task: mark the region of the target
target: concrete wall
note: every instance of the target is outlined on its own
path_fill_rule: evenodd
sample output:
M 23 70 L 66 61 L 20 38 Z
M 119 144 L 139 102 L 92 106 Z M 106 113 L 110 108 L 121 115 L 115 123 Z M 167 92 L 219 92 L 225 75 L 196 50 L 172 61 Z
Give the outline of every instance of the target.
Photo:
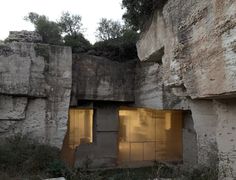
M 38 44 L 26 42 L 8 42 L 10 43 L 0 45 L 0 139 L 8 137 L 18 133 L 23 134 L 27 134 L 31 137 L 36 139 L 43 143 L 47 143 L 54 146 L 61 147 L 67 127 L 68 113 L 72 80 L 71 74 L 72 56 L 70 47 L 51 46 L 43 44 Z
M 183 130 L 183 164 L 185 169 L 190 171 L 192 169 L 197 166 L 198 162 L 198 153 L 197 138 L 197 134 L 194 128 L 194 124 L 191 111 L 185 111 L 184 114 L 183 125 L 184 123 Z
M 95 103 L 94 106 L 94 132 L 93 130 L 94 135 L 93 144 L 82 144 L 77 147 L 75 158 L 76 156 L 75 165 L 77 167 L 84 167 L 88 166 L 90 168 L 95 168 L 114 167 L 117 165 L 118 151 L 118 139 L 119 125 L 118 106 L 113 103 L 108 103 L 103 102 L 99 103 Z

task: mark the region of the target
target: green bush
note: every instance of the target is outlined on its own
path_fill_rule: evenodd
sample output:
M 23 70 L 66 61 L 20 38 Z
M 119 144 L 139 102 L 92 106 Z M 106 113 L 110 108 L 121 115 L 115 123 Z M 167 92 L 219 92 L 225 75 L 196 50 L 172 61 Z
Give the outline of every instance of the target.
M 63 43 L 67 46 L 71 46 L 72 48 L 72 52 L 75 53 L 84 53 L 91 49 L 92 45 L 90 43 L 83 35 L 84 34 L 79 33 L 79 34 L 70 35 L 66 35 L 64 38 L 65 43 Z
M 139 30 L 143 30 L 144 26 L 144 25 L 151 17 L 155 9 L 161 9 L 168 0 L 122 0 L 122 7 L 125 9 L 125 13 L 123 14 L 123 18 L 128 25 L 134 30 L 136 31 Z
M 67 167 L 61 160 L 55 160 L 51 162 L 50 162 L 48 166 L 47 165 L 47 170 L 46 170 L 48 174 L 49 174 L 53 177 L 65 177 L 70 178 L 73 174 L 72 170 Z
M 58 148 L 52 147 L 33 141 L 26 135 L 23 136 L 18 134 L 19 135 L 14 136 L 10 138 L 6 139 L 6 141 L 0 144 L 0 171 L 6 173 L 11 176 L 27 176 L 41 174 L 46 177 L 54 177 L 64 175 L 68 175 L 69 171 L 65 164 L 60 160 L 60 152 Z
M 116 38 L 98 42 L 94 44 L 93 49 L 93 51 L 89 54 L 100 56 L 102 56 L 114 61 L 123 62 L 130 60 L 133 60 L 138 58 L 137 55 L 136 43 L 138 39 L 139 34 L 131 30 L 126 30 L 121 37 Z

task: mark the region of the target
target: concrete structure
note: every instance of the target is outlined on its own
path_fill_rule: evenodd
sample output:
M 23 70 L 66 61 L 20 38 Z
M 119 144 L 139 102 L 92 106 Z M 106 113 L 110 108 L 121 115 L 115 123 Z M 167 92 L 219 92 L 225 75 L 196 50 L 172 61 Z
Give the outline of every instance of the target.
M 89 144 L 81 144 L 76 148 L 75 157 L 75 164 L 78 168 L 82 166 L 91 167 L 114 167 L 118 165 L 119 123 L 119 107 L 139 107 L 163 110 L 182 110 L 184 115 L 182 132 L 183 138 L 183 166 L 192 168 L 198 165 L 216 165 L 220 171 L 219 179 L 230 178 L 236 178 L 236 81 L 236 1 L 228 0 L 173 0 L 166 3 L 163 8 L 156 11 L 153 16 L 150 24 L 142 34 L 137 45 L 140 62 L 117 63 L 104 58 L 81 54 L 72 56 L 70 48 L 39 44 L 40 39 L 37 35 L 21 32 L 19 39 L 16 32 L 12 33 L 6 44 L 0 43 L 0 139 L 20 132 L 25 134 L 29 133 L 42 142 L 61 147 L 67 129 L 68 113 L 70 107 L 77 108 L 86 108 L 93 109 L 93 142 Z M 222 177 L 223 173 L 227 177 Z

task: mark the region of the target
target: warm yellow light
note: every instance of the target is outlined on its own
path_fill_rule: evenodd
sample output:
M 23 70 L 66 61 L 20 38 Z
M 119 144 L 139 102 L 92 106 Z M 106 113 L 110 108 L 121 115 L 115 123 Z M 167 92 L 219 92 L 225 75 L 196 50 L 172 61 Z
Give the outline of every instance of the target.
M 93 140 L 93 130 L 93 110 L 89 109 L 78 109 L 74 108 L 69 110 L 69 117 L 67 133 L 64 140 L 62 151 L 62 158 L 66 161 L 71 165 L 73 166 L 74 158 L 74 154 L 76 147 L 77 147 L 81 144 L 91 143 Z
M 182 120 L 181 111 L 164 111 L 148 109 L 140 108 L 133 109 L 127 108 L 128 109 L 123 108 L 123 109 L 119 111 L 120 119 L 120 127 L 119 158 L 120 162 L 140 161 L 169 160 L 181 160 L 182 156 Z
M 170 112 L 166 112 L 165 115 L 165 128 L 166 130 L 170 130 L 171 128 L 171 121 L 172 113 Z

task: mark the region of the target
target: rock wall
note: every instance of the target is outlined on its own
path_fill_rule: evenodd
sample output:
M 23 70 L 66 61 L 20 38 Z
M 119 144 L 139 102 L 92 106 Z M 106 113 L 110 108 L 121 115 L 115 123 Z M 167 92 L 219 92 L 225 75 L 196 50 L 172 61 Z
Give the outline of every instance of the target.
M 139 58 L 143 61 L 154 58 L 158 58 L 158 52 L 164 48 L 164 54 L 162 59 L 164 72 L 164 79 L 165 85 L 178 88 L 182 88 L 186 90 L 185 95 L 194 98 L 222 97 L 224 95 L 230 95 L 234 96 L 236 93 L 236 85 L 234 79 L 236 75 L 235 68 L 236 54 L 235 50 L 236 42 L 236 12 L 236 2 L 231 0 L 209 0 L 205 1 L 197 0 L 176 0 L 167 2 L 162 11 L 156 11 L 151 25 L 142 36 L 137 45 Z
M 195 130 L 197 134 L 197 150 L 199 164 L 209 164 L 211 160 L 208 152 L 213 152 L 218 155 L 219 161 L 219 171 L 226 171 L 226 177 L 232 178 L 236 178 L 236 166 L 235 162 L 236 152 L 234 140 L 235 134 L 235 121 L 236 81 L 236 53 L 235 49 L 236 43 L 236 1 L 228 0 L 209 0 L 205 1 L 197 0 L 175 0 L 168 1 L 162 9 L 157 10 L 152 18 L 152 22 L 142 35 L 137 45 L 140 60 L 146 62 L 155 60 L 158 61 L 163 73 L 162 79 L 163 93 L 166 93 L 166 88 L 170 88 L 172 93 L 184 100 L 178 108 L 182 108 L 191 110 Z M 164 52 L 160 62 L 160 54 L 164 49 Z M 223 180 L 223 177 L 218 178 Z
M 185 169 L 189 172 L 198 165 L 198 151 L 197 140 L 197 136 L 196 132 L 194 128 L 194 124 L 191 111 L 185 111 L 184 115 L 183 132 L 182 130 L 183 142 L 183 163 L 184 169 Z
M 217 116 L 213 105 L 212 100 L 196 100 L 191 102 L 191 109 L 194 126 L 197 136 L 197 149 L 198 163 L 201 165 L 211 165 L 212 161 L 216 160 L 214 156 L 217 156 L 218 150 L 216 140 L 216 136 L 217 130 L 216 132 L 217 122 Z M 217 163 L 219 162 L 214 162 Z
M 72 59 L 71 49 L 69 47 L 51 46 L 43 44 L 39 44 L 24 42 L 15 42 L 15 41 L 0 45 L 0 138 L 8 137 L 17 133 L 26 134 L 38 140 L 43 143 L 47 143 L 54 146 L 61 147 L 67 127 L 68 112 L 70 100 L 72 81 L 71 73 Z
M 135 97 L 135 106 L 140 107 L 147 107 L 152 108 L 163 109 L 163 95 L 162 74 L 162 67 L 156 62 L 139 62 L 141 63 L 137 63 L 135 71 L 136 72 L 135 79 L 135 93 L 134 91 Z
M 236 138 L 236 99 L 231 99 L 229 100 L 214 100 L 213 103 L 217 117 L 217 121 L 218 121 L 216 129 L 217 135 L 216 133 L 216 138 L 218 149 L 218 155 L 220 160 L 219 164 L 219 168 L 221 177 L 218 179 L 223 179 L 225 174 L 229 177 L 236 177 L 236 142 L 235 144 Z
M 179 97 L 174 94 L 173 93 L 169 87 L 165 87 L 163 84 L 163 67 L 158 62 L 154 61 L 146 61 L 144 62 L 138 62 L 134 70 L 135 71 L 135 75 L 134 90 L 135 101 L 132 106 L 159 109 L 186 109 L 187 103 L 186 105 L 185 98 L 183 97 Z
M 135 101 L 134 100 L 134 74 L 135 64 L 134 62 L 128 63 L 118 63 L 102 57 L 88 55 L 84 55 L 80 54 L 81 55 L 74 55 L 73 60 L 73 77 L 72 100 L 72 105 L 76 106 L 78 100 L 90 100 L 97 101 L 95 100 L 108 101 L 131 102 Z

